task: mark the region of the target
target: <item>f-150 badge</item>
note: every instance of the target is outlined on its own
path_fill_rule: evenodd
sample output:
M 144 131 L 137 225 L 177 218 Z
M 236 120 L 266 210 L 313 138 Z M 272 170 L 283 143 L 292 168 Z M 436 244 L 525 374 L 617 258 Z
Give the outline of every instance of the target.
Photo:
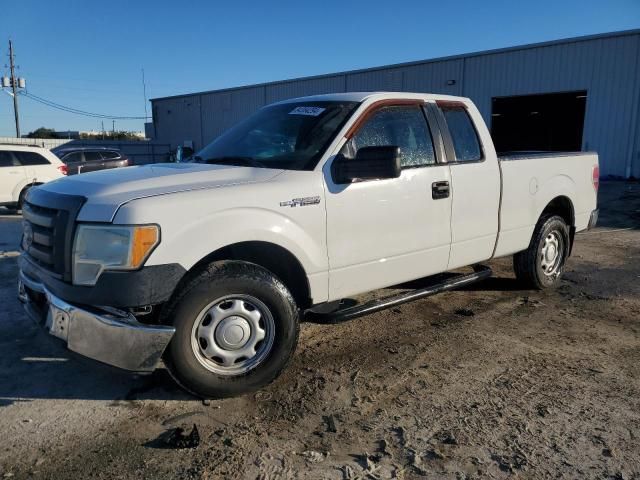
M 320 196 L 312 196 L 314 197 L 309 197 L 295 198 L 291 200 L 283 202 L 280 202 L 280 206 L 283 207 L 289 206 L 292 207 L 302 206 L 315 205 L 320 203 Z

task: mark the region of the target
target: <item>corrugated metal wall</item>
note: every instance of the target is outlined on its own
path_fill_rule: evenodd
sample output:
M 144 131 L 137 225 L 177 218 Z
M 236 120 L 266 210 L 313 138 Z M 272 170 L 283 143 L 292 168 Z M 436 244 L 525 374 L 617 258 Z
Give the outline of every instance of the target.
M 225 130 L 263 105 L 288 98 L 315 94 L 350 91 L 406 91 L 440 93 L 470 97 L 477 105 L 489 125 L 491 121 L 491 102 L 493 97 L 585 90 L 588 94 L 583 139 L 583 149 L 599 151 L 602 175 L 640 176 L 640 31 L 636 31 L 576 39 L 450 58 L 350 72 L 153 100 L 153 114 L 157 140 L 176 146 L 189 139 L 200 148 Z
M 587 90 L 587 101 L 583 139 L 583 149 L 597 151 L 600 155 L 603 175 L 628 176 L 627 168 L 635 135 L 634 129 L 638 107 L 638 84 L 637 65 L 640 54 L 640 35 L 635 35 L 561 44 L 497 54 L 483 55 L 465 59 L 465 71 L 463 95 L 473 99 L 488 123 L 491 119 L 491 99 L 494 97 L 580 90 Z

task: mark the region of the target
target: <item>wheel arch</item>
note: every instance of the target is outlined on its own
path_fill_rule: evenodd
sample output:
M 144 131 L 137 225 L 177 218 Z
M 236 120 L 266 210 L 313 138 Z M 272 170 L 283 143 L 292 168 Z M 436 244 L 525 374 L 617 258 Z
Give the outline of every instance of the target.
M 224 246 L 208 254 L 193 265 L 182 278 L 176 288 L 176 292 L 180 291 L 181 286 L 191 278 L 196 275 L 213 262 L 225 260 L 242 261 L 258 265 L 268 270 L 279 278 L 289 290 L 300 308 L 308 308 L 311 304 L 311 289 L 305 269 L 299 259 L 287 249 L 277 244 L 265 241 L 244 241 Z
M 570 255 L 572 251 L 576 229 L 575 228 L 575 211 L 574 204 L 568 196 L 560 195 L 550 200 L 540 214 L 539 219 L 551 215 L 558 215 L 563 219 L 569 228 L 568 249 L 568 255 Z
M 558 215 L 564 219 L 568 226 L 575 226 L 575 211 L 573 203 L 569 197 L 564 195 L 559 195 L 549 201 L 541 213 L 540 217 L 551 214 Z
M 36 186 L 41 185 L 45 182 L 33 181 L 24 181 L 17 185 L 14 190 L 13 196 L 15 199 L 14 201 L 19 205 L 21 198 L 24 199 L 26 195 L 26 193 L 30 188 Z

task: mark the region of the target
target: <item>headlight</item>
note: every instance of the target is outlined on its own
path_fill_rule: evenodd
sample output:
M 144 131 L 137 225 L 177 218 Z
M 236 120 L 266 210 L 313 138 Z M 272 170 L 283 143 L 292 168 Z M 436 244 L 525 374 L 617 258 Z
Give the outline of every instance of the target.
M 91 225 L 80 225 L 77 230 L 74 244 L 73 257 L 73 283 L 77 285 L 95 285 L 102 272 L 106 270 L 131 270 L 139 268 L 144 262 L 158 243 L 160 238 L 159 228 L 154 225 L 137 226 Z

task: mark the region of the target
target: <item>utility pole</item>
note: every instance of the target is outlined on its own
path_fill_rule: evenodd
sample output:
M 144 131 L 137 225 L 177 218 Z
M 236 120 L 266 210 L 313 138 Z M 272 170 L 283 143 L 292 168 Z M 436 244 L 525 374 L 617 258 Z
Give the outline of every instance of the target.
M 102 119 L 102 140 L 104 140 L 105 136 L 104 122 Z
M 112 120 L 112 138 L 115 138 L 115 120 Z
M 10 63 L 11 83 L 13 95 L 14 110 L 15 122 L 16 134 L 17 138 L 20 138 L 20 130 L 19 117 L 18 100 L 17 93 L 18 81 L 15 76 L 14 65 L 14 56 L 12 42 L 13 41 L 9 40 L 9 51 Z
M 144 68 L 142 68 L 142 80 L 143 92 L 144 102 L 145 116 L 145 120 L 143 121 L 147 122 L 148 118 L 147 106 L 146 87 Z

